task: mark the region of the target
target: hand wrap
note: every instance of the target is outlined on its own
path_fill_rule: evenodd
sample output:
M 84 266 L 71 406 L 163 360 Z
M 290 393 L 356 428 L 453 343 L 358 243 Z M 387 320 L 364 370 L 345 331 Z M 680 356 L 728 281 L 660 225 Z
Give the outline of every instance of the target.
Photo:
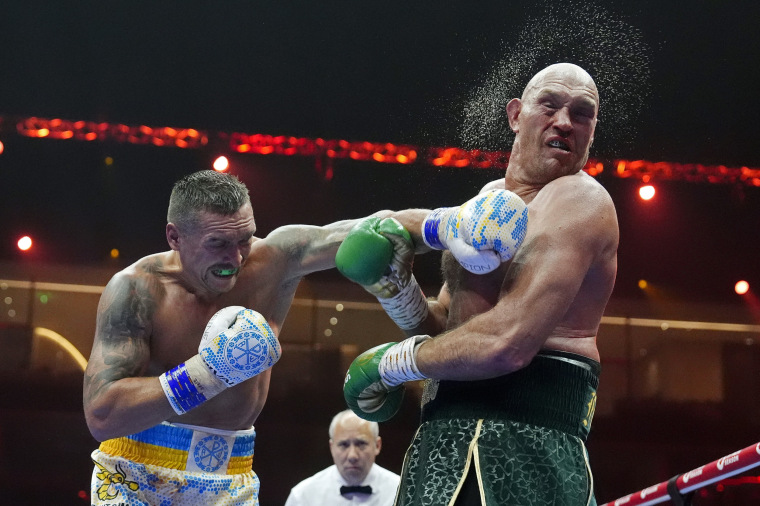
M 280 356 L 281 350 L 279 342 L 263 316 L 256 312 L 239 306 L 230 306 L 217 312 L 209 321 L 200 342 L 198 354 L 161 375 L 159 380 L 166 396 L 175 412 L 182 414 L 196 407 L 229 387 L 246 380 L 266 370 L 276 363 Z

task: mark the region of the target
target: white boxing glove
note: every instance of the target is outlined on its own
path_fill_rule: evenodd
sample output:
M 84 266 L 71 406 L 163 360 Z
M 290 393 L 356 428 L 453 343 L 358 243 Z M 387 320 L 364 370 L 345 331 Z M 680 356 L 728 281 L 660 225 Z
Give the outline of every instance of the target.
M 501 263 L 511 259 L 515 254 L 522 243 L 527 232 L 528 210 L 526 205 L 519 196 L 507 190 L 490 190 L 471 199 L 459 207 L 439 208 L 430 213 L 423 222 L 422 235 L 426 244 L 433 249 L 448 249 L 465 269 L 476 274 L 485 274 L 498 268 Z
M 209 321 L 204 332 L 198 349 L 199 353 L 185 362 L 166 372 L 159 377 L 165 395 L 176 412 L 182 414 L 197 406 L 226 389 L 259 374 L 273 366 L 278 360 L 281 354 L 279 341 L 263 316 L 255 311 L 238 306 L 231 306 L 219 310 Z

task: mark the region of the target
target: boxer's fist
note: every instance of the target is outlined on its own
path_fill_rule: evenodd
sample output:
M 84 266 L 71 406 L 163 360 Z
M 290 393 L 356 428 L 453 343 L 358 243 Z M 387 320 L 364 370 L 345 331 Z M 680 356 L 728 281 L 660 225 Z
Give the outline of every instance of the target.
M 208 322 L 205 328 L 199 344 L 199 351 L 204 345 L 204 343 L 209 341 L 219 334 L 229 329 L 236 321 L 239 313 L 247 308 L 240 306 L 228 306 L 217 311 Z
M 199 355 L 211 371 L 228 386 L 232 386 L 261 373 L 271 367 L 279 360 L 281 353 L 280 343 L 264 317 L 256 311 L 240 307 L 232 306 L 218 311 L 208 323 L 199 346 Z
M 176 413 L 180 415 L 200 405 L 225 390 L 270 368 L 280 357 L 281 347 L 274 333 L 262 315 L 254 311 L 238 306 L 231 306 L 219 310 L 209 321 L 201 338 L 197 354 L 159 376 L 159 381 L 169 403 Z
M 408 285 L 411 277 L 414 254 L 414 247 L 408 231 L 396 220 L 391 218 L 381 219 L 377 217 L 371 217 L 359 221 L 348 234 L 340 246 L 336 255 L 336 266 L 343 275 L 362 286 L 378 298 L 390 298 L 398 294 L 400 290 Z
M 448 249 L 465 269 L 476 274 L 484 274 L 495 269 L 503 262 L 511 259 L 524 240 L 527 230 L 528 210 L 526 205 L 519 196 L 507 190 L 491 190 L 477 196 L 458 207 L 436 209 L 424 220 L 422 234 L 427 245 L 435 249 Z
M 370 421 L 381 422 L 389 419 L 396 414 L 402 403 L 404 392 L 403 386 L 390 387 L 382 380 L 379 369 L 380 363 L 386 351 L 397 343 L 387 343 L 365 351 L 354 360 L 347 372 L 344 384 L 344 397 L 349 408 L 362 418 Z

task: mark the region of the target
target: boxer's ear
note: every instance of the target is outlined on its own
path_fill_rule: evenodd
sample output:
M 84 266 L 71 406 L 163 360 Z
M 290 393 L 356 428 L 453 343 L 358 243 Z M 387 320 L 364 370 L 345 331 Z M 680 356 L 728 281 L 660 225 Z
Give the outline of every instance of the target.
M 169 245 L 171 249 L 176 251 L 179 250 L 179 238 L 180 234 L 178 229 L 176 225 L 170 222 L 166 226 L 166 238 Z
M 520 99 L 514 98 L 507 104 L 506 109 L 510 127 L 514 133 L 517 133 L 519 129 L 519 116 L 522 107 L 522 103 Z

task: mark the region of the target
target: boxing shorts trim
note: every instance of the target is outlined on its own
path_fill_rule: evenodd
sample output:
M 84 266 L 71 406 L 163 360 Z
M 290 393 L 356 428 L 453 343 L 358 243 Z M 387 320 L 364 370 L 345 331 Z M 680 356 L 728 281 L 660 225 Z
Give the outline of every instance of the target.
M 255 430 L 227 431 L 181 424 L 170 424 L 166 422 L 130 436 L 107 440 L 101 443 L 99 450 L 110 455 L 124 458 L 134 462 L 190 472 L 202 472 L 218 474 L 241 474 L 251 471 L 254 451 Z
M 558 430 L 585 440 L 589 433 L 596 404 L 600 370 L 599 363 L 581 355 L 551 350 L 542 350 L 527 367 L 512 373 L 491 379 L 475 381 L 426 381 L 422 405 L 422 420 L 458 418 L 508 420 L 536 425 Z

